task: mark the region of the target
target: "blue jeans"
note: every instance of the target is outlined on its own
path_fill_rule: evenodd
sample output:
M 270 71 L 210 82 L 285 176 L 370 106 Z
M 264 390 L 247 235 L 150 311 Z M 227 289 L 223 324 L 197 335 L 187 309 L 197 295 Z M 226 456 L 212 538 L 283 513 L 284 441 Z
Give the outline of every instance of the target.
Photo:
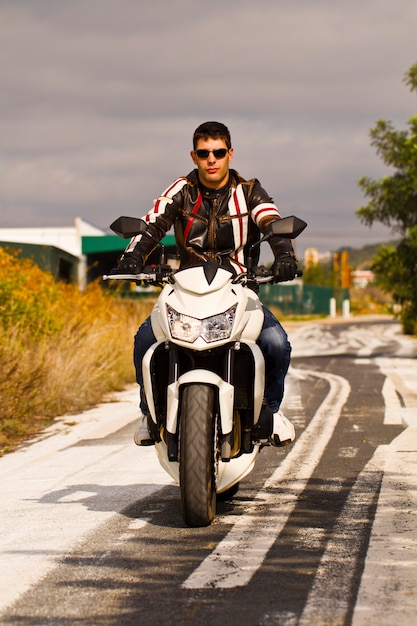
M 267 308 L 263 305 L 264 317 L 263 327 L 257 342 L 263 354 L 265 361 L 266 380 L 265 385 L 265 397 L 270 408 L 274 413 L 279 410 L 284 394 L 284 381 L 290 365 L 291 349 L 287 334 L 277 319 Z M 148 317 L 139 328 L 134 340 L 134 363 L 136 371 L 136 379 L 140 387 L 140 407 L 143 413 L 149 413 L 143 389 L 142 362 L 145 353 L 156 340 L 152 329 L 150 316 Z

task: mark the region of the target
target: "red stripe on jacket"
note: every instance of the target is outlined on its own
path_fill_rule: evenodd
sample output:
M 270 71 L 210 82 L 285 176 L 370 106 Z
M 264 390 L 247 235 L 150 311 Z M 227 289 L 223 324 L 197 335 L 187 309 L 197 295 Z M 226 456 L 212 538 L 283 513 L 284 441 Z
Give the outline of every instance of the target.
M 191 217 L 189 219 L 183 235 L 184 243 L 185 244 L 194 219 L 195 218 Z M 200 191 L 199 194 L 197 198 L 196 203 L 192 212 L 192 214 L 196 214 L 197 213 L 202 201 L 202 195 Z
M 239 245 L 235 244 L 235 248 L 238 249 L 242 245 L 243 239 L 243 226 L 242 217 L 239 217 L 238 221 L 239 227 Z M 234 195 L 234 203 L 236 211 L 236 214 L 240 216 L 241 212 L 239 204 L 237 192 Z M 234 258 L 237 263 L 239 255 L 237 251 L 236 251 L 234 255 Z

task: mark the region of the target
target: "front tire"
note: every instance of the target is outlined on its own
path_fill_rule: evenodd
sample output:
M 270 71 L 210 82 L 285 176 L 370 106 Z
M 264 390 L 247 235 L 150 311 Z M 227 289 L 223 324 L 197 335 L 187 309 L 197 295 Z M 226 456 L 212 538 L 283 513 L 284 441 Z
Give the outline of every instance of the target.
M 181 505 L 184 519 L 187 525 L 194 527 L 208 526 L 215 516 L 216 506 L 215 474 L 214 423 L 214 389 L 208 385 L 196 383 L 187 386 L 183 389 L 180 424 L 180 451 L 179 456 L 180 472 Z

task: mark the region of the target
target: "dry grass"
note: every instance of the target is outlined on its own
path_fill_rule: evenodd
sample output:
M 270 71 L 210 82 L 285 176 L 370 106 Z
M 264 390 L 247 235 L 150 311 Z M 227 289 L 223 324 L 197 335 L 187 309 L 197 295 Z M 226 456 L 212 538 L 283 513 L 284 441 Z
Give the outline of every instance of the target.
M 51 277 L 26 260 L 16 260 L 15 256 L 0 248 L 0 454 L 14 449 L 17 444 L 33 435 L 59 415 L 79 412 L 98 403 L 112 391 L 121 390 L 135 379 L 132 359 L 133 338 L 138 326 L 149 313 L 152 305 L 151 301 L 132 301 L 104 291 L 96 284 L 90 286 L 85 293 L 80 293 L 76 286 L 55 283 Z

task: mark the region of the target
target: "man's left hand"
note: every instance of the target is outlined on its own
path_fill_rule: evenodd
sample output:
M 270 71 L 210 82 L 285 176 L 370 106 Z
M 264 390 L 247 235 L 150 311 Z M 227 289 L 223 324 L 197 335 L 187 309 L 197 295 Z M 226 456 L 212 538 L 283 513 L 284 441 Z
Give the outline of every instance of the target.
M 274 283 L 282 282 L 292 280 L 295 278 L 297 270 L 297 263 L 295 259 L 290 255 L 284 255 L 286 256 L 276 257 L 274 262 L 272 266 L 272 272 L 274 276 Z

